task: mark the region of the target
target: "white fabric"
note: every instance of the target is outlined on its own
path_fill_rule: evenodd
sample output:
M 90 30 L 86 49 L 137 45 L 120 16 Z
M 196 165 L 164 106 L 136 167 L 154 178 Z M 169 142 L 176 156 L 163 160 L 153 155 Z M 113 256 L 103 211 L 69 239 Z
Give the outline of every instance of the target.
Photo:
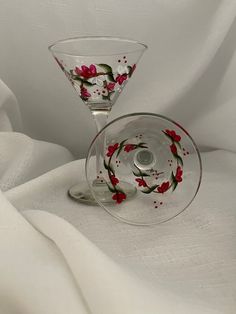
M 202 154 L 204 169 L 203 182 L 198 196 L 189 209 L 178 217 L 167 223 L 151 228 L 134 227 L 118 222 L 100 208 L 78 204 L 69 199 L 66 193 L 67 189 L 83 177 L 84 163 L 79 161 L 70 163 L 7 192 L 8 199 L 20 210 L 43 210 L 61 217 L 71 223 L 91 241 L 116 262 L 126 269 L 135 273 L 143 282 L 147 281 L 159 291 L 160 287 L 177 295 L 186 300 L 191 299 L 202 300 L 211 308 L 215 308 L 221 313 L 233 314 L 236 306 L 235 300 L 236 290 L 236 217 L 235 213 L 236 201 L 234 197 L 236 182 L 236 155 L 222 150 Z M 73 245 L 74 261 L 70 255 L 68 242 L 64 243 L 66 236 L 61 228 L 55 226 L 60 234 L 60 239 L 53 226 L 53 217 L 49 228 L 43 228 L 43 221 L 41 225 L 43 232 L 53 238 L 69 262 L 78 267 L 82 267 L 77 260 L 75 247 Z M 85 260 L 88 273 L 92 273 L 91 268 L 96 267 L 98 257 Z M 93 279 L 87 277 L 89 286 L 94 288 Z M 38 218 L 30 221 L 37 224 Z M 108 272 L 108 268 L 104 265 L 104 270 Z M 101 272 L 100 268 L 96 271 Z
M 24 134 L 13 132 L 1 132 L 0 149 L 0 188 L 4 191 L 23 183 L 65 163 L 73 160 L 74 159 L 71 153 L 65 148 L 55 144 L 33 140 Z
M 5 131 L 20 130 L 21 128 L 21 120 L 18 103 L 14 94 L 2 80 L 0 80 L 0 131 Z

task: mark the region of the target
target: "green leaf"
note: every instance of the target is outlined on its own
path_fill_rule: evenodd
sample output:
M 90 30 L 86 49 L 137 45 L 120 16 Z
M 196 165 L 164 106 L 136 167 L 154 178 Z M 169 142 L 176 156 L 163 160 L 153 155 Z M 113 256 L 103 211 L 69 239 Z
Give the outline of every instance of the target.
M 102 99 L 105 100 L 109 100 L 109 96 L 102 95 Z
M 137 173 L 133 172 L 134 176 L 139 177 L 150 177 L 150 175 L 146 173 L 142 173 L 140 170 L 140 173 Z
M 122 189 L 118 186 L 116 186 L 116 191 L 119 192 L 126 194 L 123 189 Z
M 172 171 L 171 175 L 172 187 L 172 191 L 174 191 L 178 185 L 178 182 L 176 181 L 174 173 Z
M 108 164 L 110 165 L 108 166 L 111 173 L 112 172 L 115 176 L 115 172 L 112 164 Z
M 141 191 L 142 192 L 146 194 L 149 194 L 155 190 L 158 186 L 159 185 L 154 185 L 154 186 L 147 188 L 146 189 Z
M 172 191 L 174 191 L 178 185 L 178 182 L 176 181 L 175 180 L 172 184 Z
M 118 157 L 121 151 L 124 146 L 124 143 L 128 140 L 126 139 L 124 140 L 123 140 L 120 144 L 119 148 L 117 152 L 116 157 Z
M 181 149 L 181 145 L 180 142 L 175 142 L 175 143 L 179 148 L 180 149 Z
M 148 145 L 144 142 L 139 142 L 141 143 L 137 144 L 138 146 L 141 145 Z
M 109 100 L 111 100 L 111 96 L 116 92 L 114 91 L 113 91 L 108 94 Z
M 96 85 L 88 81 L 84 80 L 82 80 L 83 84 L 86 86 L 91 86 Z
M 147 144 L 143 142 L 139 142 L 141 143 L 137 144 L 137 149 L 139 147 L 144 148 L 148 148 L 148 146 L 146 146 Z
M 182 158 L 178 155 L 175 156 L 179 164 L 180 163 L 183 167 L 183 162 Z
M 109 169 L 108 164 L 107 166 L 106 162 L 104 158 L 104 167 L 107 171 Z
M 106 72 L 110 74 L 111 72 L 112 74 L 112 69 L 109 65 L 105 64 L 98 64 L 98 66 L 99 66 L 105 70 Z
M 175 176 L 172 170 L 171 177 L 171 181 L 175 181 Z
M 138 147 L 143 148 L 148 148 L 148 146 L 146 146 L 143 144 L 139 145 L 141 144 L 137 145 L 137 149 Z
M 131 66 L 127 66 L 127 67 L 129 71 L 128 76 L 131 77 L 132 75 L 132 67 Z
M 73 79 L 77 81 L 84 82 L 83 79 L 78 76 L 75 76 L 74 74 Z
M 116 82 L 114 78 L 113 73 L 110 73 L 106 76 L 108 76 L 109 81 L 114 82 Z
M 111 186 L 107 183 L 106 183 L 108 188 L 110 192 L 115 193 L 116 193 L 116 190 Z

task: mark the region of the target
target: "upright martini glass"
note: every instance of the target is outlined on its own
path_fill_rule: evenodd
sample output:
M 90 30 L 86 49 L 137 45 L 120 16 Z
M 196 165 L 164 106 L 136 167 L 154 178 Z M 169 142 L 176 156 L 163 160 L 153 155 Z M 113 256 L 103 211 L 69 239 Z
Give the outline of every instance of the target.
M 69 80 L 83 102 L 90 110 L 95 122 L 98 132 L 106 125 L 108 116 L 112 108 L 129 79 L 131 78 L 136 68 L 138 62 L 147 48 L 147 46 L 134 40 L 110 37 L 78 37 L 58 41 L 50 46 L 49 49 L 54 57 L 59 66 Z M 93 189 L 96 193 L 102 203 L 111 202 L 110 194 L 107 185 L 103 179 L 101 167 L 101 158 L 104 148 L 104 138 L 105 134 L 102 134 L 96 144 L 96 171 L 94 172 Z M 95 201 L 86 181 L 77 184 L 69 189 L 69 195 L 80 202 L 97 205 L 97 201 Z M 126 192 L 127 198 L 130 198 L 136 194 L 136 188 L 131 184 L 125 181 L 120 183 L 122 187 Z

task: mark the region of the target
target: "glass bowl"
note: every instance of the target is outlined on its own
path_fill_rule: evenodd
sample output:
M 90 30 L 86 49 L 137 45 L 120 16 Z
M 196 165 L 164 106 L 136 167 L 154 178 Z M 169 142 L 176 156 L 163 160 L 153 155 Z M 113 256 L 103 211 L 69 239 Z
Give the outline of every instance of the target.
M 86 161 L 86 178 L 93 196 L 98 204 L 114 217 L 126 223 L 138 225 L 152 225 L 167 221 L 181 213 L 191 204 L 197 193 L 201 182 L 202 168 L 200 155 L 196 145 L 187 131 L 177 123 L 161 115 L 149 113 L 135 113 L 126 115 L 114 120 L 105 126 L 97 135 L 90 146 Z M 104 146 L 100 153 L 100 157 L 96 159 L 96 147 L 104 142 Z M 99 162 L 100 173 L 96 175 L 97 162 Z M 97 188 L 100 183 L 102 194 Z M 96 180 L 96 189 L 93 185 Z

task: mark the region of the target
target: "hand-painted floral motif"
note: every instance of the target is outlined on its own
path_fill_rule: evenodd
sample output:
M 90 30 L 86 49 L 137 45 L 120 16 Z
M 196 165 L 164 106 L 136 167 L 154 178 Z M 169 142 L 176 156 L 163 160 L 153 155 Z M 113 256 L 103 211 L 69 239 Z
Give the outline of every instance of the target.
M 124 151 L 129 152 L 135 149 L 135 145 L 133 144 L 126 144 L 124 148 Z
M 118 149 L 119 145 L 117 142 L 116 144 L 112 145 L 111 144 L 108 148 L 107 155 L 106 153 L 107 157 L 111 157 L 117 149 Z
M 179 165 L 176 170 L 175 179 L 177 182 L 182 182 L 183 169 L 182 171 L 182 169 Z
M 168 190 L 170 186 L 170 182 L 168 180 L 167 182 L 163 182 L 161 185 L 157 187 L 157 191 L 160 193 L 165 193 L 167 190 L 168 192 Z
M 116 78 L 116 82 L 120 85 L 122 85 L 124 81 L 126 81 L 128 77 L 128 75 L 126 74 L 118 74 L 118 76 Z
M 162 133 L 171 141 L 170 145 L 169 145 L 173 160 L 176 160 L 176 168 L 171 172 L 171 176 L 167 181 L 160 178 L 166 177 L 163 171 L 160 171 L 152 169 L 149 171 L 144 171 L 139 168 L 134 164 L 136 170 L 132 172 L 135 177 L 135 182 L 140 191 L 145 194 L 154 193 L 161 195 L 171 190 L 174 191 L 177 187 L 183 180 L 183 161 L 180 155 L 181 149 L 181 136 L 177 134 L 174 130 L 166 130 Z M 147 143 L 141 142 L 137 143 L 140 137 L 136 136 L 136 143 L 129 143 L 127 138 L 121 142 L 109 145 L 107 149 L 106 156 L 109 158 L 104 160 L 104 166 L 107 171 L 109 180 L 106 182 L 109 189 L 112 194 L 112 199 L 118 204 L 119 204 L 126 200 L 126 193 L 122 189 L 120 185 L 120 181 L 117 177 L 115 173 L 114 167 L 112 164 L 112 159 L 116 157 L 116 164 L 118 163 L 117 159 L 122 151 L 123 152 L 129 153 L 134 150 L 143 148 L 148 149 Z M 161 205 L 164 203 L 160 200 L 157 204 Z M 158 207 L 154 201 L 155 206 L 153 207 L 158 208 Z M 173 163 L 171 162 L 171 168 Z M 167 161 L 170 162 L 170 159 Z
M 119 179 L 114 176 L 116 175 L 111 175 L 110 178 L 110 180 L 113 186 L 115 186 L 119 183 Z
M 112 197 L 112 199 L 116 201 L 116 203 L 120 204 L 121 203 L 126 199 L 126 194 L 122 192 L 116 192 Z
M 175 131 L 174 130 L 170 130 L 166 129 L 165 132 L 165 134 L 170 136 L 173 141 L 178 142 L 181 140 L 181 136 L 177 135 Z
M 177 148 L 175 144 L 173 142 L 170 146 L 170 147 L 172 154 L 176 155 L 177 153 Z
M 82 65 L 81 68 L 81 70 L 79 67 L 75 67 L 75 74 L 77 74 L 79 76 L 83 77 L 84 79 L 88 79 L 96 76 L 97 74 L 97 70 L 95 65 L 93 64 L 91 64 L 88 68 L 86 65 Z
M 147 184 L 145 180 L 144 179 L 136 178 L 135 180 L 138 184 L 139 187 L 147 187 Z
M 90 96 L 91 98 L 91 95 L 85 87 L 81 86 L 80 89 L 81 97 L 83 100 L 87 100 Z
M 107 84 L 106 87 L 108 91 L 113 91 L 115 87 L 116 84 L 113 82 L 111 82 Z
M 110 102 L 113 98 L 115 93 L 121 91 L 121 88 L 123 88 L 126 82 L 132 75 L 136 67 L 136 64 L 131 65 L 127 65 L 127 59 L 125 55 L 125 60 L 125 65 L 120 64 L 121 60 L 118 60 L 118 65 L 116 69 L 112 69 L 112 67 L 107 64 L 90 64 L 88 65 L 84 64 L 80 66 L 76 66 L 72 69 L 68 70 L 66 66 L 58 58 L 54 58 L 69 80 L 75 88 L 79 93 L 82 100 L 86 102 L 97 102 L 98 100 Z

